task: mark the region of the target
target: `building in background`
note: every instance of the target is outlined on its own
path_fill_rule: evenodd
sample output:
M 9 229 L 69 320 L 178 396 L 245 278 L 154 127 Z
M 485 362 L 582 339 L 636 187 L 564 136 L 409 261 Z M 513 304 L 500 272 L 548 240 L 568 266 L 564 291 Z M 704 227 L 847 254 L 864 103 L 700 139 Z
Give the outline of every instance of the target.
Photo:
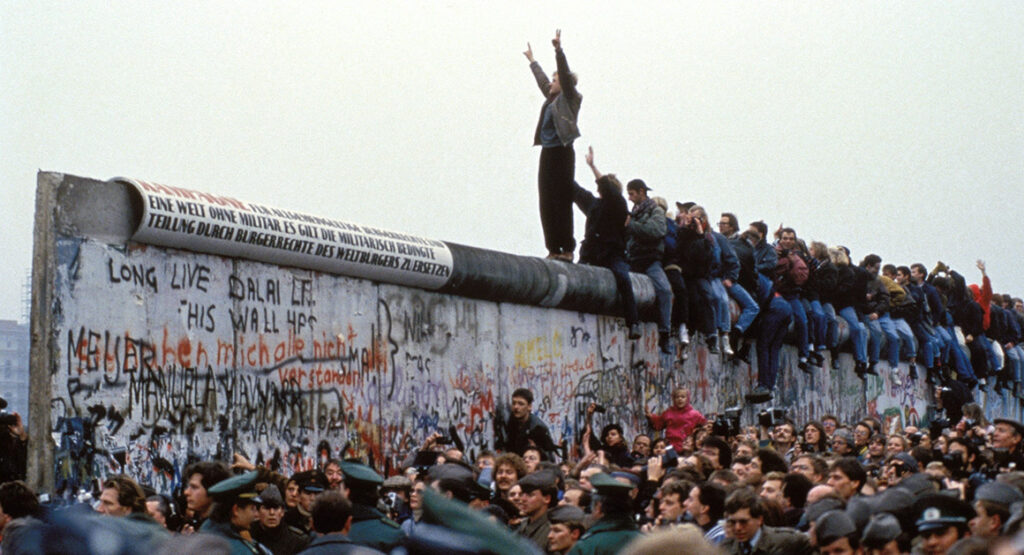
M 29 325 L 12 320 L 0 320 L 0 396 L 7 400 L 8 406 L 6 410 L 19 413 L 27 423 L 29 400 L 29 364 L 30 342 Z

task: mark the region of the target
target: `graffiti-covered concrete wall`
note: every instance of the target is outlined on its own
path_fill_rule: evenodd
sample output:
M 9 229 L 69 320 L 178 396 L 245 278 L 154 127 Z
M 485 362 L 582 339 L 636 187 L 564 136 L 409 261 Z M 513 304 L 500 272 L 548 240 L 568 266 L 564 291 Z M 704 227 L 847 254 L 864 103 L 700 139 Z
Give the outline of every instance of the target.
M 388 473 L 430 433 L 453 426 L 470 455 L 492 446 L 494 423 L 515 387 L 527 387 L 535 392 L 534 409 L 570 450 L 576 449 L 587 403 L 598 402 L 608 407 L 595 424 L 618 421 L 631 433 L 646 428 L 644 412 L 666 408 L 671 388 L 681 383 L 694 389 L 694 404 L 707 414 L 740 404 L 757 371 L 744 363 L 724 363 L 699 347 L 682 367 L 658 353 L 656 326 L 647 323 L 642 340 L 627 341 L 622 320 L 613 315 L 485 300 L 256 261 L 144 244 L 127 239 L 131 232 L 117 207 L 83 221 L 75 215 L 92 195 L 111 194 L 110 184 L 45 173 L 40 176 L 36 255 L 33 336 L 33 421 L 35 435 L 49 440 L 32 443 L 32 480 L 61 494 L 74 491 L 107 474 L 125 472 L 165 492 L 179 484 L 185 464 L 197 459 L 229 459 L 236 452 L 286 472 L 313 467 L 326 457 L 362 455 Z M 840 371 L 818 371 L 811 379 L 795 369 L 794 353 L 785 351 L 776 404 L 798 420 L 830 413 L 846 418 L 870 413 L 908 424 L 925 416 L 928 395 L 923 384 L 896 385 L 882 378 L 856 379 L 846 354 Z M 745 407 L 745 424 L 754 421 L 754 407 Z M 638 289 L 649 286 L 640 275 Z

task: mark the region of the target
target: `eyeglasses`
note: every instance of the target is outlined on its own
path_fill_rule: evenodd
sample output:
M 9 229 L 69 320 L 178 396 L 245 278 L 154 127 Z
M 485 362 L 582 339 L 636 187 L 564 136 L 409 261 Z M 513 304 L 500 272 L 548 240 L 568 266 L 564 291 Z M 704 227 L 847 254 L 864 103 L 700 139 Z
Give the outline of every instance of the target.
M 736 519 L 730 518 L 725 521 L 726 526 L 744 526 L 749 523 L 752 519 L 748 518 L 740 519 Z

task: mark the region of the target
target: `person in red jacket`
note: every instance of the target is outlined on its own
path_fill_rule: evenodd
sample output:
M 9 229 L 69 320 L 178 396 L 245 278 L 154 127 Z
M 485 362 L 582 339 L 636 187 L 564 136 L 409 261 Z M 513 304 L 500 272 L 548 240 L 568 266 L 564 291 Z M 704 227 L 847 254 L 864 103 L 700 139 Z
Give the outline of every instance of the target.
M 665 439 L 679 452 L 683 452 L 683 442 L 697 427 L 707 423 L 706 418 L 690 404 L 690 391 L 683 387 L 678 387 L 673 390 L 672 397 L 673 405 L 660 414 L 649 413 L 647 417 L 653 427 L 657 430 L 665 429 Z

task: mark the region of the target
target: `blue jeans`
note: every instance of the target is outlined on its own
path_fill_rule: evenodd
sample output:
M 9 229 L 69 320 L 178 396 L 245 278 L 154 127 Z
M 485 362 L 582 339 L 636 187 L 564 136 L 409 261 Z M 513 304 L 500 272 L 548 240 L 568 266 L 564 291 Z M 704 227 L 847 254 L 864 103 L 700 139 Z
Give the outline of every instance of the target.
M 864 363 L 868 363 L 867 346 L 867 338 L 868 332 L 866 326 L 859 320 L 855 308 L 848 306 L 840 310 L 839 315 L 847 322 L 850 332 L 850 339 L 853 346 L 853 353 L 856 361 Z
M 659 312 L 659 322 L 658 324 L 660 333 L 669 333 L 671 328 L 671 319 L 673 295 L 670 284 L 660 261 L 655 261 L 642 271 L 651 279 L 654 286 Z
M 999 371 L 1001 368 L 996 351 L 990 339 L 984 334 L 980 334 L 977 339 L 980 340 L 981 344 L 985 351 L 990 368 L 993 373 Z
M 938 355 L 944 364 L 949 363 L 951 351 L 953 347 L 954 340 L 949 331 L 945 327 L 939 326 L 934 326 L 933 329 L 937 339 L 939 348 Z
M 638 311 L 629 274 L 630 268 L 622 256 L 615 257 L 608 261 L 608 267 L 614 275 L 618 291 L 622 298 L 626 322 L 627 326 L 631 326 L 639 321 Z
M 710 283 L 712 294 L 712 305 L 714 310 L 716 327 L 721 334 L 728 334 L 732 327 L 730 306 L 728 293 L 721 279 L 719 278 L 711 278 Z
M 1006 374 L 1008 379 L 1013 382 L 1019 382 L 1022 365 L 1024 363 L 1024 359 L 1021 355 L 1021 349 L 1018 345 L 1011 348 L 1005 349 L 1006 362 L 1005 366 L 1007 370 Z
M 897 330 L 895 322 L 888 313 L 880 316 L 877 321 L 886 337 L 888 352 L 888 361 L 891 368 L 897 368 L 899 361 L 900 339 L 900 334 Z
M 811 324 L 811 330 L 809 340 L 811 344 L 819 349 L 824 349 L 827 343 L 826 339 L 828 328 L 828 324 L 824 310 L 819 300 L 810 300 L 804 299 L 805 309 Z
M 896 352 L 895 360 L 897 365 L 899 361 L 901 349 L 904 356 L 908 358 L 915 357 L 918 349 L 916 339 L 910 326 L 905 319 L 899 318 L 890 318 L 899 337 L 899 343 Z M 893 360 L 892 355 L 893 349 L 890 345 L 890 362 Z
M 934 360 L 938 357 L 939 349 L 938 345 L 939 341 L 933 329 L 927 323 L 922 320 L 918 320 L 911 327 L 917 339 L 921 349 L 921 353 L 926 367 L 931 368 L 934 366 Z
M 809 355 L 808 338 L 808 320 L 801 300 L 798 295 L 792 294 L 790 295 L 783 295 L 783 297 L 790 305 L 792 309 L 794 331 L 796 335 L 796 339 L 800 357 L 805 358 Z
M 748 330 L 760 311 L 758 304 L 748 292 L 738 283 L 734 283 L 728 289 L 729 296 L 733 298 L 739 305 L 741 309 L 741 313 L 737 322 L 734 327 L 740 332 L 744 333 Z
M 957 372 L 959 378 L 977 379 L 970 361 L 970 351 L 961 346 L 953 328 L 946 328 L 951 337 L 952 347 L 951 345 L 950 353 L 953 359 L 953 364 Z
M 837 321 L 837 314 L 835 309 L 832 304 L 827 302 L 822 304 L 822 308 L 826 318 L 827 331 L 826 332 L 826 346 L 833 349 L 838 347 L 839 337 L 839 333 Z
M 872 320 L 869 316 L 865 315 L 862 321 L 868 332 L 868 358 L 870 363 L 876 363 L 879 359 L 883 337 L 883 332 L 881 324 L 878 320 Z
M 793 316 L 793 309 L 790 302 L 777 295 L 771 299 L 762 315 L 759 337 L 756 342 L 758 371 L 758 384 L 770 390 L 774 389 L 780 365 L 779 356 L 784 339 Z

